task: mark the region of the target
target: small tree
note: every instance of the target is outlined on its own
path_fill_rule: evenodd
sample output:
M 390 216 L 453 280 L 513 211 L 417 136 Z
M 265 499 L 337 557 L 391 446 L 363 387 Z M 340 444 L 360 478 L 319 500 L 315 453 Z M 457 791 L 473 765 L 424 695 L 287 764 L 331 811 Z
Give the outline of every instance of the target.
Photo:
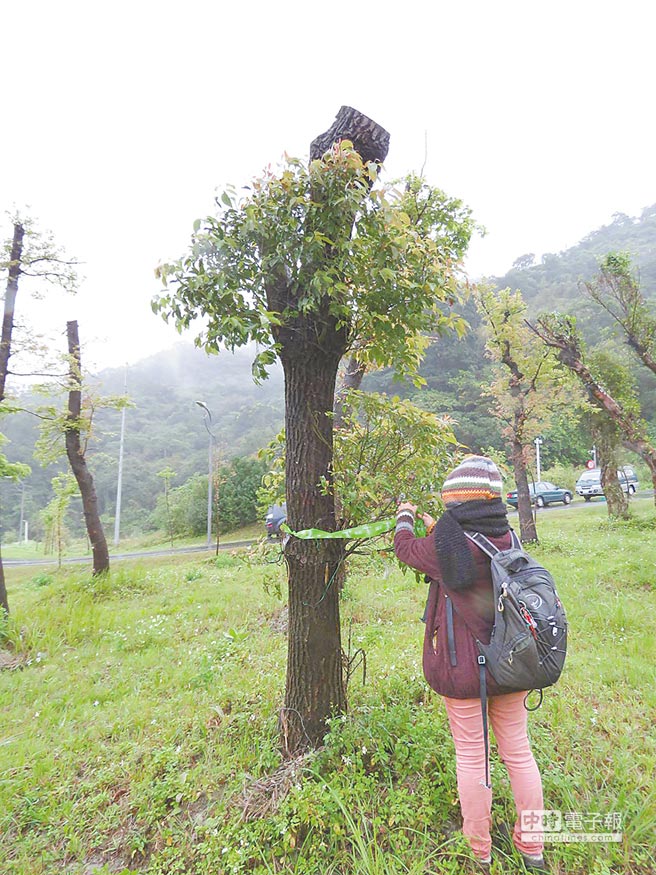
M 53 489 L 55 496 L 41 513 L 45 531 L 45 553 L 57 551 L 58 566 L 61 567 L 63 554 L 66 538 L 65 517 L 72 497 L 77 494 L 79 495 L 77 483 L 73 475 L 69 473 L 55 476 L 52 480 Z
M 589 296 L 607 312 L 624 333 L 626 342 L 631 350 L 639 357 L 643 364 L 656 375 L 656 317 L 642 294 L 638 277 L 632 266 L 630 256 L 626 253 L 609 253 L 600 262 L 599 274 L 591 281 L 582 284 Z
M 547 346 L 555 350 L 560 361 L 576 375 L 582 384 L 591 403 L 605 412 L 616 425 L 621 433 L 624 445 L 642 457 L 650 470 L 656 498 L 656 450 L 649 441 L 646 423 L 636 412 L 634 404 L 626 407 L 608 391 L 603 375 L 597 375 L 587 359 L 584 345 L 574 317 L 560 314 L 549 314 L 539 318 L 533 329 Z
M 350 390 L 344 395 L 342 422 L 334 434 L 333 484 L 324 483 L 324 488 L 333 488 L 342 514 L 337 521 L 337 530 L 385 520 L 394 515 L 400 497 L 403 493 L 434 515 L 442 508 L 440 493 L 441 485 L 461 449 L 455 437 L 452 420 L 447 416 L 441 417 L 426 411 L 409 401 L 381 394 Z M 285 440 L 283 431 L 260 455 L 269 462 L 269 472 L 264 476 L 259 498 L 262 505 L 276 504 L 285 493 Z M 344 557 L 362 549 L 362 542 L 356 539 L 345 544 Z
M 503 424 L 503 434 L 509 445 L 518 497 L 518 509 L 521 539 L 526 542 L 537 540 L 537 530 L 531 507 L 527 468 L 532 452 L 534 439 L 544 431 L 556 413 L 573 408 L 571 391 L 567 391 L 567 381 L 552 352 L 537 340 L 525 323 L 527 307 L 519 291 L 512 293 L 509 289 L 498 291 L 482 286 L 475 289 L 475 299 L 486 330 L 486 351 L 496 364 L 494 379 L 486 389 L 495 401 L 495 414 Z
M 157 473 L 157 476 L 161 478 L 164 482 L 164 499 L 166 511 L 167 529 L 168 536 L 172 547 L 174 542 L 174 530 L 171 503 L 171 481 L 177 474 L 169 465 Z

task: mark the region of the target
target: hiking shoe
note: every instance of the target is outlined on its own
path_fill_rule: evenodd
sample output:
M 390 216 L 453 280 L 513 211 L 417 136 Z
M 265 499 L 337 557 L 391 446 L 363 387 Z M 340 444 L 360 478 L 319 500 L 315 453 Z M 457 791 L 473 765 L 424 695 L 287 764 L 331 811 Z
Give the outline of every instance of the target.
M 533 855 L 521 854 L 526 870 L 530 872 L 548 872 L 543 855 Z

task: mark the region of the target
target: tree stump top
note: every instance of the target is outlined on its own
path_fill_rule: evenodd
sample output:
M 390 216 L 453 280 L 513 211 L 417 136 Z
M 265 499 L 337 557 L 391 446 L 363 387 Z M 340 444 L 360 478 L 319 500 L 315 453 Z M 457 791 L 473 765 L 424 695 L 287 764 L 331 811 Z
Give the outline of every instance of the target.
M 384 128 L 368 117 L 354 108 L 344 105 L 340 109 L 331 127 L 325 132 L 317 136 L 312 142 L 310 148 L 310 160 L 320 159 L 339 140 L 350 140 L 354 147 L 365 163 L 371 161 L 382 163 L 388 154 L 390 135 Z

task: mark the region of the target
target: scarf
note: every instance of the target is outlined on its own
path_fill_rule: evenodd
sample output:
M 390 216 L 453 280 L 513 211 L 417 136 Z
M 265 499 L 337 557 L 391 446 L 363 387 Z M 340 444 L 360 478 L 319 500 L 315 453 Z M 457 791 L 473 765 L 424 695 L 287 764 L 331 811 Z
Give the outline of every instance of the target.
M 468 588 L 474 583 L 476 576 L 476 565 L 464 532 L 479 532 L 488 537 L 498 537 L 507 533 L 510 529 L 508 522 L 506 505 L 501 498 L 495 499 L 466 501 L 448 508 L 436 523 L 434 530 L 435 547 L 444 583 L 450 590 L 461 591 Z

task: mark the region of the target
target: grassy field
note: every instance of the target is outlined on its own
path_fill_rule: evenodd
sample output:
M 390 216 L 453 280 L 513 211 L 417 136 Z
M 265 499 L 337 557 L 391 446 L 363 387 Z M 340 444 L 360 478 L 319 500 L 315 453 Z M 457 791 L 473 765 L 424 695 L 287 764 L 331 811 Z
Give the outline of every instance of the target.
M 361 647 L 366 654 L 366 679 L 359 670 L 350 680 L 348 717 L 334 719 L 324 748 L 296 762 L 282 763 L 277 747 L 277 722 L 283 694 L 286 651 L 283 567 L 270 544 L 268 554 L 223 553 L 216 557 L 181 556 L 115 564 L 108 579 L 92 580 L 87 569 L 6 569 L 12 615 L 2 630 L 0 683 L 0 872 L 10 875 L 141 873 L 257 873 L 389 875 L 396 873 L 458 873 L 468 871 L 468 853 L 460 833 L 453 750 L 441 701 L 424 684 L 420 664 L 424 586 L 378 555 L 352 564 L 342 603 L 343 640 L 353 656 Z M 627 523 L 608 522 L 605 505 L 583 509 L 572 508 L 540 513 L 540 546 L 532 550 L 553 572 L 569 614 L 570 648 L 564 676 L 529 720 L 534 750 L 543 774 L 546 807 L 566 813 L 622 819 L 622 842 L 561 844 L 547 848 L 552 873 L 656 873 L 656 744 L 654 725 L 656 718 L 656 518 L 652 500 L 633 503 L 633 519 Z M 500 826 L 515 819 L 504 767 L 493 757 L 494 816 Z M 495 838 L 493 873 L 516 873 L 523 869 L 501 832 Z

